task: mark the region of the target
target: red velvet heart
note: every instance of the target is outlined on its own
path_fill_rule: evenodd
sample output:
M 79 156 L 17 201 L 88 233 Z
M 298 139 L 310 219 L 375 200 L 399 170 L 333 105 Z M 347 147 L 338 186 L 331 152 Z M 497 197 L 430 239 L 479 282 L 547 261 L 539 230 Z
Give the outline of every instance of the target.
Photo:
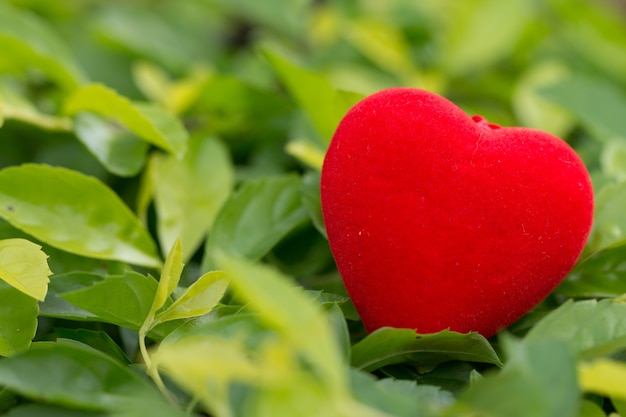
M 521 317 L 549 294 L 573 267 L 582 250 L 590 231 L 593 213 L 593 192 L 588 173 L 576 153 L 562 140 L 545 132 L 526 128 L 501 128 L 478 117 L 471 118 L 447 99 L 426 91 L 406 88 L 393 88 L 374 94 L 354 106 L 341 121 L 329 146 L 322 172 L 321 187 L 322 207 L 330 245 L 340 273 L 367 330 L 371 331 L 384 326 L 415 329 L 422 334 L 448 329 L 460 332 L 477 331 L 488 338 Z

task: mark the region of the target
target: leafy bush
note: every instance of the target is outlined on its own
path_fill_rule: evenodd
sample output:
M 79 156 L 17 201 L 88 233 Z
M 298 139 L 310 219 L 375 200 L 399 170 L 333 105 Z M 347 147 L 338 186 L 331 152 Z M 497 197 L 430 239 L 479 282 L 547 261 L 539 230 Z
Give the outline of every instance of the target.
M 54 1 L 14 0 L 0 3 L 0 356 L 0 409 L 8 416 L 360 416 L 581 416 L 626 415 L 626 276 L 626 97 L 626 29 L 621 2 L 493 0 L 419 2 L 234 0 Z M 597 197 L 594 229 L 577 267 L 553 294 L 525 317 L 493 339 L 447 331 L 419 336 L 413 330 L 385 328 L 366 335 L 341 283 L 326 241 L 319 200 L 319 172 L 326 145 L 343 113 L 363 95 L 394 85 L 422 87 L 445 95 L 470 113 L 480 113 L 499 125 L 528 125 L 560 135 L 578 151 L 591 172 Z

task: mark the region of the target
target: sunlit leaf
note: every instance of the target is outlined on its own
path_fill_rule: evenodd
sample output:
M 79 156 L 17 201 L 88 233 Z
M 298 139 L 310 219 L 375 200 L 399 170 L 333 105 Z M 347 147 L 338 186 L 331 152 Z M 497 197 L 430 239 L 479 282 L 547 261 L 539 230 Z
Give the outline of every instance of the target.
M 49 278 L 52 273 L 49 268 L 47 262 L 47 255 L 41 251 L 41 246 L 24 239 L 6 239 L 0 241 L 0 279 L 27 295 L 41 301 L 45 298 L 48 286 Z
M 31 344 L 32 339 L 34 338 L 37 327 L 38 306 L 36 298 L 28 296 L 2 281 L 0 281 L 0 356 L 10 356 L 27 350 Z
M 191 318 L 206 314 L 214 308 L 223 296 L 228 286 L 228 281 L 224 273 L 220 271 L 211 271 L 198 278 L 180 297 L 175 300 L 169 308 L 156 316 L 155 321 L 155 325 L 170 320 Z
M 231 192 L 234 182 L 233 166 L 227 149 L 218 139 L 196 136 L 190 141 L 188 150 L 184 158 L 180 160 L 171 155 L 157 154 L 153 155 L 150 168 L 157 215 L 157 228 L 161 246 L 165 251 L 173 245 L 176 238 L 182 241 L 182 260 L 187 261 L 195 253 L 210 229 L 219 210 Z
M 71 170 L 44 165 L 26 164 L 21 166 L 6 168 L 0 171 L 0 216 L 16 227 L 50 245 L 69 252 L 93 258 L 118 260 L 157 268 L 161 263 L 154 244 L 150 236 L 130 210 L 112 190 L 96 179 Z
M 184 265 L 182 259 L 181 244 L 179 240 L 176 240 L 173 245 L 167 257 L 159 279 L 158 286 L 154 294 L 154 297 L 149 312 L 145 317 L 148 321 L 148 324 L 154 318 L 157 311 L 164 306 L 166 302 L 178 284 Z
M 477 333 L 462 334 L 446 330 L 438 333 L 422 335 L 411 329 L 399 329 L 387 327 L 379 329 L 370 334 L 353 346 L 352 351 L 352 364 L 355 368 L 371 371 L 387 365 L 398 363 L 411 362 L 424 369 L 429 370 L 443 362 L 454 360 L 460 360 L 501 365 L 500 360 L 493 348 L 486 339 Z
M 184 155 L 187 145 L 188 134 L 180 121 L 174 116 L 163 109 L 153 104 L 132 102 L 128 99 L 102 84 L 90 84 L 76 91 L 68 98 L 65 104 L 65 114 L 72 115 L 81 112 L 92 112 L 121 124 L 126 129 L 145 141 L 161 148 L 179 157 Z
M 341 354 L 333 338 L 333 334 L 329 322 L 320 309 L 300 290 L 292 286 L 280 273 L 265 266 L 256 265 L 247 260 L 234 258 L 221 252 L 218 256 L 218 264 L 225 272 L 237 294 L 247 301 L 251 308 L 259 312 L 261 319 L 280 331 L 289 343 L 302 354 L 323 377 L 333 393 L 340 397 L 345 394 L 346 378 L 342 365 Z
M 578 376 L 581 389 L 586 392 L 590 392 L 606 396 L 616 397 L 622 399 L 626 399 L 626 364 L 610 359 L 599 359 L 592 362 L 580 364 L 578 368 Z

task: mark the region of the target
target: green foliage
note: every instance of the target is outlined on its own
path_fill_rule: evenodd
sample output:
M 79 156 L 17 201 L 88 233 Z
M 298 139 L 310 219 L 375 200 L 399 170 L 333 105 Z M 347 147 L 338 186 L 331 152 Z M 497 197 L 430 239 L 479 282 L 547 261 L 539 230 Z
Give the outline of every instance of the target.
M 182 416 L 467 417 L 471 416 L 588 417 L 626 415 L 626 196 L 626 17 L 613 3 L 582 0 L 353 1 L 149 0 L 138 2 L 7 0 L 0 5 L 0 414 L 12 417 L 49 416 Z M 401 85 L 428 88 L 499 125 L 519 125 L 548 130 L 573 145 L 591 172 L 596 194 L 594 227 L 582 257 L 562 285 L 535 310 L 490 341 L 475 333 L 418 334 L 414 330 L 385 328 L 365 334 L 332 261 L 321 212 L 319 180 L 325 148 L 343 114 L 360 98 L 381 88 Z

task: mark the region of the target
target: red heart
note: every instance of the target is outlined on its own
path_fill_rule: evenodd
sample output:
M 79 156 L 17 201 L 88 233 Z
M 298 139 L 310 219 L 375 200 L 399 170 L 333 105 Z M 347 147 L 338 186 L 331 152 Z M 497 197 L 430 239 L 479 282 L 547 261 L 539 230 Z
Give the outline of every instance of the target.
M 593 191 L 588 173 L 576 153 L 562 140 L 545 132 L 526 128 L 499 128 L 478 116 L 471 118 L 447 99 L 426 91 L 406 88 L 392 88 L 370 96 L 351 108 L 339 125 L 328 149 L 322 172 L 321 187 L 322 207 L 330 245 L 344 283 L 368 332 L 384 326 L 415 329 L 422 334 L 449 329 L 460 332 L 477 331 L 488 337 L 514 322 L 535 306 L 553 290 L 573 267 L 582 250 L 590 231 L 593 214 Z

